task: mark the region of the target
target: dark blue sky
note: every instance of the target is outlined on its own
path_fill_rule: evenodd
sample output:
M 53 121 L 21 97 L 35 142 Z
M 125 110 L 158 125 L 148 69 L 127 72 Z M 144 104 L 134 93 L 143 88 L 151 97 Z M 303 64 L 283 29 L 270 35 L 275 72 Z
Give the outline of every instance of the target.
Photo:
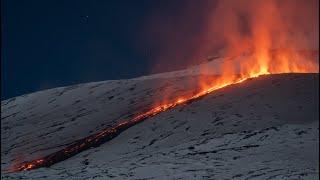
M 157 17 L 154 19 L 169 19 L 171 24 L 178 24 L 182 17 L 179 9 L 189 2 L 189 7 L 193 7 L 198 3 L 194 1 L 178 0 L 174 1 L 168 0 L 155 1 L 145 0 L 105 0 L 78 0 L 74 1 L 64 0 L 1 0 L 2 45 L 1 54 L 1 100 L 44 89 L 86 82 L 137 77 L 149 73 L 154 59 L 152 48 L 150 46 L 150 35 L 143 36 L 150 30 L 150 17 Z M 182 38 L 174 40 L 185 44 L 186 34 L 195 33 L 194 29 L 184 32 L 175 26 Z M 200 22 L 196 19 L 202 18 L 194 13 L 194 22 Z M 161 25 L 155 24 L 155 29 L 162 29 Z M 171 30 L 167 23 L 165 31 Z M 180 19 L 174 20 L 175 16 Z M 193 20 L 187 17 L 188 21 Z

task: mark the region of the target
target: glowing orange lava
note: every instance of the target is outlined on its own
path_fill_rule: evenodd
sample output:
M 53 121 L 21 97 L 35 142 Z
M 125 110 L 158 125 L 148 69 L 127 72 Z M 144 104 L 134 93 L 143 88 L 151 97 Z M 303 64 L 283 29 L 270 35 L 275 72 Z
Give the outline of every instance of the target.
M 110 128 L 105 129 L 95 134 L 76 141 L 72 144 L 65 148 L 42 158 L 12 166 L 8 171 L 12 172 L 35 169 L 42 167 L 48 167 L 56 163 L 66 159 L 74 155 L 91 147 L 95 147 L 115 137 L 120 133 L 130 127 L 136 124 L 167 110 L 171 109 L 179 105 L 185 104 L 189 103 L 218 89 L 234 84 L 240 83 L 250 78 L 255 78 L 261 75 L 287 73 L 318 73 L 319 69 L 318 66 L 318 62 L 313 59 L 307 59 L 304 57 L 291 51 L 282 51 L 274 55 L 270 55 L 268 51 L 261 51 L 261 53 L 257 53 L 250 57 L 241 60 L 241 63 L 234 63 L 228 64 L 229 66 L 222 65 L 223 73 L 208 84 L 202 82 L 208 82 L 208 79 L 200 79 L 199 81 L 200 91 L 190 96 L 178 97 L 171 101 L 155 107 L 146 112 L 139 114 L 132 119 L 123 121 Z M 230 69 L 235 70 L 236 68 L 229 65 L 239 64 L 240 72 L 229 71 Z M 270 57 L 274 58 L 271 61 Z

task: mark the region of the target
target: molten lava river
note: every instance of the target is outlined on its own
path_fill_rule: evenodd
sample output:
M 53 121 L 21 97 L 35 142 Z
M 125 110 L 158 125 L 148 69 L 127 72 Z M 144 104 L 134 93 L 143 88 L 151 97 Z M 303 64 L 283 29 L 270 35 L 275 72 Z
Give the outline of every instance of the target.
M 187 97 L 178 97 L 170 102 L 154 107 L 147 111 L 141 114 L 137 114 L 134 118 L 122 121 L 109 128 L 103 130 L 87 137 L 78 140 L 63 149 L 41 158 L 15 165 L 8 169 L 9 172 L 14 172 L 26 170 L 30 170 L 42 167 L 48 167 L 54 164 L 67 159 L 79 153 L 92 147 L 96 147 L 107 141 L 112 139 L 128 128 L 160 113 L 171 109 L 181 105 L 186 105 L 218 89 L 234 84 L 240 83 L 248 79 L 257 77 L 262 75 L 286 73 L 319 73 L 318 60 L 311 60 L 307 57 L 303 57 L 297 54 L 287 51 L 279 53 L 275 56 L 261 51 L 249 58 L 242 59 L 237 62 L 236 60 L 232 61 L 228 60 L 221 64 L 221 75 L 209 83 L 201 83 L 204 82 L 208 82 L 208 79 L 199 79 L 199 86 L 194 89 L 201 89 L 196 93 Z

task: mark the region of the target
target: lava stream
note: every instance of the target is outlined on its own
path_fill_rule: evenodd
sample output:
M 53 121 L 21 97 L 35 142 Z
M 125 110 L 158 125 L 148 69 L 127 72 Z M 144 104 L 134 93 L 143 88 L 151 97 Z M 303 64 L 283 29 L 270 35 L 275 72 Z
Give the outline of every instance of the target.
M 194 95 L 190 97 L 179 98 L 174 102 L 158 106 L 129 120 L 121 122 L 117 124 L 110 128 L 105 129 L 97 133 L 76 141 L 70 145 L 63 149 L 53 153 L 41 158 L 35 160 L 23 162 L 21 164 L 15 165 L 7 170 L 9 172 L 16 172 L 26 170 L 30 170 L 39 168 L 44 167 L 49 167 L 54 164 L 67 159 L 79 153 L 92 147 L 96 147 L 107 141 L 112 139 L 128 128 L 141 122 L 148 118 L 152 117 L 160 113 L 173 108 L 179 105 L 186 104 L 198 99 L 203 96 L 207 95 L 213 91 L 224 87 L 233 84 L 239 83 L 244 81 L 249 78 L 244 78 L 238 77 L 229 82 L 227 82 L 213 86 Z
M 235 73 L 232 67 L 235 63 L 231 64 L 225 63 L 222 67 L 223 72 L 217 79 L 209 79 L 209 84 L 203 82 L 208 80 L 199 79 L 201 90 L 192 95 L 184 97 L 178 97 L 168 102 L 155 107 L 146 112 L 139 114 L 131 119 L 122 121 L 109 128 L 105 129 L 100 132 L 78 140 L 61 150 L 35 160 L 23 162 L 17 165 L 14 165 L 6 171 L 13 172 L 35 169 L 42 167 L 48 167 L 54 164 L 69 158 L 83 151 L 92 147 L 96 147 L 107 141 L 112 139 L 128 128 L 149 118 L 180 105 L 187 104 L 199 99 L 204 96 L 218 89 L 234 84 L 240 83 L 248 79 L 258 77 L 261 75 L 288 73 L 307 73 L 314 72 L 318 74 L 319 70 L 317 61 L 310 61 L 306 60 L 302 61 L 301 58 L 294 58 L 292 52 L 286 53 L 285 51 L 281 51 L 280 56 L 273 59 L 272 64 L 269 57 L 264 53 L 257 54 L 256 58 L 247 58 L 241 61 L 240 67 L 241 69 L 240 74 Z

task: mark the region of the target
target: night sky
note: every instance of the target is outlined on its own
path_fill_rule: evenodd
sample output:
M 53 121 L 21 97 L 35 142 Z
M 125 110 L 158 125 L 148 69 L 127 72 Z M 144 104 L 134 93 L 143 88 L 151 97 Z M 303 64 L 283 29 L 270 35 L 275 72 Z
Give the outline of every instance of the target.
M 1 60 L 1 96 L 2 100 L 28 93 L 50 88 L 95 81 L 132 78 L 151 73 L 154 58 L 152 48 L 149 48 L 150 37 L 147 42 L 144 35 L 150 25 L 150 17 L 159 16 L 164 16 L 170 19 L 174 19 L 175 15 L 179 14 L 179 7 L 188 2 L 184 0 L 180 1 L 163 0 L 159 1 L 142 0 L 134 1 L 109 0 L 105 1 L 91 0 L 79 0 L 75 1 L 55 0 L 3 0 L 1 6 L 2 39 Z M 196 1 L 190 1 L 192 5 L 195 5 Z M 161 25 L 155 27 L 161 29 Z

